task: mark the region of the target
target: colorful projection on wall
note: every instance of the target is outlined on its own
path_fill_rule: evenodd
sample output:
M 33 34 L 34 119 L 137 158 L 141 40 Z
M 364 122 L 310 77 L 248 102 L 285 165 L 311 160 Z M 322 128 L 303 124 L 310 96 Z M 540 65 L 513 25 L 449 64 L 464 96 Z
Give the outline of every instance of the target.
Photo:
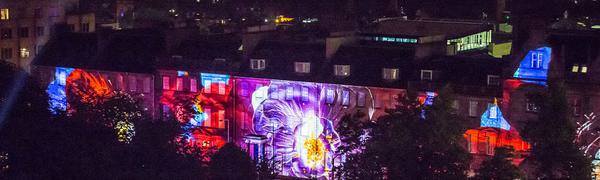
M 450 44 L 456 43 L 456 49 L 458 52 L 470 50 L 474 49 L 478 49 L 487 48 L 487 46 L 491 43 L 492 37 L 492 30 L 487 30 L 489 31 L 485 31 L 459 38 L 447 40 L 447 45 L 452 45 Z
M 513 75 L 513 77 L 521 79 L 530 80 L 534 80 L 543 81 L 547 80 L 547 75 L 549 66 L 551 59 L 551 47 L 542 47 L 537 49 L 529 51 L 525 58 L 521 61 L 520 65 Z
M 49 102 L 50 110 L 54 113 L 61 111 L 66 111 L 67 107 L 67 103 L 66 86 L 67 78 L 74 70 L 73 68 L 57 67 L 56 66 L 55 71 L 54 80 L 50 83 L 47 88 L 47 92 L 49 96 Z
M 506 130 L 510 130 L 510 126 L 503 116 L 501 111 L 498 105 L 497 106 L 497 101 L 495 98 L 493 104 L 488 104 L 488 108 L 487 109 L 481 117 L 480 126 L 481 127 L 489 127 L 498 128 Z
M 229 75 L 205 73 L 200 73 L 199 76 L 192 76 L 186 71 L 177 71 L 177 76 L 175 81 L 177 88 L 164 90 L 160 99 L 161 104 L 167 109 L 162 109 L 167 113 L 172 112 L 177 120 L 183 123 L 184 132 L 183 137 L 191 144 L 201 147 L 205 147 L 222 146 L 225 142 L 217 130 L 207 130 L 207 128 L 225 129 L 225 120 L 226 104 L 229 98 L 229 93 L 231 90 Z M 198 78 L 202 85 L 202 89 L 198 91 Z M 184 85 L 187 87 L 178 87 Z
M 368 88 L 331 85 L 316 83 L 283 81 L 279 80 L 270 80 L 238 79 L 240 102 L 247 95 L 249 101 L 246 101 L 251 122 L 249 122 L 251 128 L 244 132 L 247 135 L 260 135 L 268 137 L 264 145 L 267 158 L 273 157 L 282 163 L 283 170 L 282 175 L 306 178 L 313 178 L 328 177 L 333 165 L 333 154 L 340 145 L 340 138 L 334 127 L 337 120 L 347 113 L 356 111 L 352 107 L 362 107 L 369 111 L 373 111 L 373 96 Z M 245 144 L 242 140 L 239 144 Z
M 468 143 L 467 148 L 470 153 L 477 154 L 482 154 L 493 155 L 493 152 L 496 147 L 510 146 L 514 148 L 516 152 L 525 151 L 530 151 L 531 146 L 520 137 L 519 133 L 515 130 L 510 131 L 502 129 L 496 128 L 492 128 L 482 127 L 475 129 L 470 129 L 465 132 L 464 136 Z

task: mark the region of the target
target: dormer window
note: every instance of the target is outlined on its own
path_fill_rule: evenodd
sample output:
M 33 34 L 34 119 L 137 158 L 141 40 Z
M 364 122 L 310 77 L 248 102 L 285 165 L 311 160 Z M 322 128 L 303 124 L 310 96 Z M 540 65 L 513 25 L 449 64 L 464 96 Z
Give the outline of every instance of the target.
M 334 65 L 334 72 L 335 76 L 346 77 L 350 75 L 350 65 Z
M 383 68 L 382 74 L 383 78 L 383 79 L 388 80 L 397 80 L 399 76 L 399 69 L 395 68 Z
M 10 19 L 9 10 L 8 8 L 1 8 L 0 11 L 0 20 L 8 20 Z
M 250 68 L 253 70 L 264 70 L 266 67 L 266 60 L 264 59 L 250 59 Z
M 574 64 L 573 66 L 572 64 L 571 71 L 573 73 L 580 73 L 584 74 L 588 72 L 588 68 L 587 65 L 583 64 L 579 65 L 580 64 Z
M 225 63 L 226 61 L 226 59 L 224 58 L 216 58 L 215 57 L 214 62 L 219 63 Z
M 487 85 L 490 86 L 499 86 L 500 84 L 500 77 L 496 75 L 488 75 L 487 78 Z
M 431 81 L 433 78 L 433 71 L 431 70 L 421 70 L 420 76 L 421 74 L 421 80 Z
M 294 65 L 296 74 L 297 73 L 310 73 L 310 64 L 311 66 L 310 62 L 295 62 Z

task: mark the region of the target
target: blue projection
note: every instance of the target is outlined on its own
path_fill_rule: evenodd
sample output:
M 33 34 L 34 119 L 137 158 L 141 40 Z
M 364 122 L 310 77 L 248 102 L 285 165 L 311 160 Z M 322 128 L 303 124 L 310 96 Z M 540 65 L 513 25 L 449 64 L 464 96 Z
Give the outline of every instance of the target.
M 515 72 L 513 77 L 521 79 L 543 81 L 547 80 L 547 74 L 549 66 L 551 59 L 551 47 L 542 47 L 537 49 L 529 51 L 525 58 L 521 62 L 519 68 Z
M 487 109 L 481 117 L 480 126 L 481 127 L 488 127 L 499 128 L 507 130 L 510 130 L 510 126 L 503 116 L 501 111 L 496 102 L 492 103 L 494 104 L 489 104 Z
M 66 82 L 67 78 L 74 70 L 73 68 L 57 67 L 55 69 L 55 77 L 53 81 L 48 85 L 47 92 L 49 96 L 49 100 L 50 110 L 55 114 L 59 111 L 66 111 L 67 106 L 66 87 Z

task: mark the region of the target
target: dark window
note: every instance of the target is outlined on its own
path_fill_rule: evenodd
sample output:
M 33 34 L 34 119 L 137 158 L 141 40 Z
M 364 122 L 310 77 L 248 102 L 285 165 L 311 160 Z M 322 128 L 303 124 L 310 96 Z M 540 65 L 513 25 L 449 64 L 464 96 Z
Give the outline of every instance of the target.
M 72 32 L 76 31 L 75 30 L 75 25 L 73 24 L 68 24 L 67 27 L 68 30 Z
M 0 31 L 1 35 L 1 39 L 8 39 L 12 38 L 12 30 L 9 28 L 5 28 Z
M 539 111 L 539 107 L 532 101 L 528 99 L 527 98 L 526 107 L 526 111 L 529 112 L 537 112 Z
M 19 37 L 24 38 L 30 37 L 29 36 L 29 29 L 25 27 L 23 28 L 19 28 L 19 32 L 17 33 L 19 33 Z
M 44 27 L 42 26 L 37 26 L 35 32 L 36 30 L 36 35 L 39 36 L 43 36 L 44 34 Z
M 41 8 L 35 8 L 34 11 L 34 17 L 36 18 L 40 18 L 41 16 Z
M 2 48 L 0 52 L 0 58 L 5 59 L 11 59 L 12 57 L 12 48 Z
M 89 32 L 89 23 L 82 23 L 80 26 L 81 33 L 82 32 Z

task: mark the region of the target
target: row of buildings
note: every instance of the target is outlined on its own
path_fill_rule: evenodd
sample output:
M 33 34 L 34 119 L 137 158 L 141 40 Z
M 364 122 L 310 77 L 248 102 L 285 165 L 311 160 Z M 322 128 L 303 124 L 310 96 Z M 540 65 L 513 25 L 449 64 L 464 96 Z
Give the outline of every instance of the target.
M 410 91 L 419 93 L 419 101 L 425 105 L 430 104 L 439 89 L 450 83 L 457 94 L 453 106 L 470 129 L 465 134 L 465 147 L 476 157 L 473 166 L 492 153 L 496 146 L 511 145 L 524 157 L 530 147 L 518 135 L 527 121 L 535 119 L 538 108 L 533 101 L 528 100 L 528 93 L 544 89 L 548 81 L 565 80 L 573 121 L 585 122 L 588 113 L 599 111 L 598 77 L 596 72 L 599 31 L 578 27 L 576 22 L 567 17 L 551 25 L 532 29 L 528 39 L 513 45 L 510 34 L 502 25 L 478 21 L 468 21 L 385 19 L 363 28 L 351 31 L 329 31 L 301 26 L 277 26 L 266 28 L 250 28 L 242 33 L 204 35 L 193 29 L 172 29 L 100 30 L 93 33 L 64 32 L 52 37 L 34 62 L 33 73 L 48 90 L 54 110 L 65 110 L 72 97 L 108 96 L 115 91 L 127 92 L 141 98 L 148 113 L 156 118 L 174 118 L 189 125 L 185 135 L 191 143 L 204 147 L 219 146 L 227 142 L 234 142 L 243 147 L 255 158 L 272 157 L 280 158 L 282 174 L 299 177 L 326 177 L 333 164 L 333 153 L 340 143 L 335 127 L 342 116 L 360 111 L 367 114 L 366 119 L 375 120 L 396 105 L 398 97 Z M 322 155 L 312 156 L 316 151 L 308 147 L 318 147 Z M 592 144 L 590 153 L 595 153 L 599 146 Z

